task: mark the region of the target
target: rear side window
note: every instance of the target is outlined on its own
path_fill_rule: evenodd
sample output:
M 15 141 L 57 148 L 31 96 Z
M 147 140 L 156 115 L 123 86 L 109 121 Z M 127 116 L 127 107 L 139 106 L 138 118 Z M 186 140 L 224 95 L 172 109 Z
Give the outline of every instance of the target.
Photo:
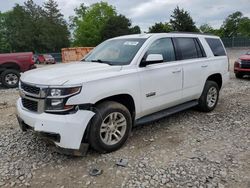
M 205 52 L 199 40 L 198 39 L 194 39 L 197 51 L 198 56 L 199 58 L 203 57 L 207 57 L 206 56 Z
M 164 61 L 164 62 L 175 61 L 175 53 L 173 45 L 171 38 L 162 38 L 153 42 L 149 48 L 147 52 L 147 55 L 152 54 L 162 54 Z
M 204 57 L 206 56 L 204 51 L 199 41 L 195 38 L 174 38 L 174 42 L 177 49 L 178 59 L 179 60 L 191 59 Z
M 210 38 L 206 38 L 206 40 L 212 51 L 215 57 L 216 56 L 225 56 L 226 54 L 223 46 L 220 40 L 218 39 Z

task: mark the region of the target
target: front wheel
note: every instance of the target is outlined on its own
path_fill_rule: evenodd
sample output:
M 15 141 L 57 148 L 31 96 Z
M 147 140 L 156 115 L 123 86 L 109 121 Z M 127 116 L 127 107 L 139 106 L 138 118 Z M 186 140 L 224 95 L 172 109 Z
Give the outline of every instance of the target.
M 206 81 L 202 94 L 198 102 L 199 102 L 198 107 L 199 110 L 205 112 L 209 112 L 213 110 L 216 106 L 219 98 L 219 88 L 217 83 L 213 81 L 207 80 L 209 81 Z
M 20 75 L 19 71 L 12 69 L 9 69 L 5 70 L 3 73 L 2 71 L 1 77 L 1 81 L 4 86 L 8 88 L 14 88 L 18 86 Z
M 123 105 L 119 103 L 111 101 L 107 101 L 100 104 L 96 107 L 96 114 L 91 121 L 89 136 L 89 143 L 93 149 L 99 152 L 103 153 L 107 152 L 111 152 L 121 148 L 128 138 L 132 127 L 132 120 L 131 115 L 127 108 Z

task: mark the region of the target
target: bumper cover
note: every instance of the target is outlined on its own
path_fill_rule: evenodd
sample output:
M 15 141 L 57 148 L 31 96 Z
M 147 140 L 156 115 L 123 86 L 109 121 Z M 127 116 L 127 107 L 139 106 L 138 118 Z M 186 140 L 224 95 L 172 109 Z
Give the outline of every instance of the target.
M 80 110 L 73 114 L 65 115 L 59 115 L 44 113 L 40 114 L 28 111 L 22 106 L 21 99 L 18 99 L 17 104 L 17 114 L 20 125 L 23 130 L 27 129 L 27 127 L 32 129 L 35 131 L 45 134 L 54 135 L 58 135 L 60 138 L 60 140 L 54 140 L 52 139 L 54 143 L 58 146 L 62 148 L 71 149 L 80 149 L 82 139 L 86 128 L 90 120 L 94 116 L 95 112 L 84 110 Z
M 234 73 L 239 73 L 250 74 L 250 69 L 242 68 L 234 68 Z

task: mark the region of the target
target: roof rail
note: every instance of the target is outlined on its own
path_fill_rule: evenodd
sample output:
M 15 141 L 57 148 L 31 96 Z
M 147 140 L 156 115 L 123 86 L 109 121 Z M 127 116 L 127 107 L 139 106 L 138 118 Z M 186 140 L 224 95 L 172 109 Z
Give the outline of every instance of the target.
M 207 35 L 216 36 L 216 35 L 209 33 L 204 33 L 196 32 L 192 32 L 178 31 L 173 31 L 168 33 L 175 33 L 179 34 L 177 33 L 182 34 L 194 34 L 203 35 Z

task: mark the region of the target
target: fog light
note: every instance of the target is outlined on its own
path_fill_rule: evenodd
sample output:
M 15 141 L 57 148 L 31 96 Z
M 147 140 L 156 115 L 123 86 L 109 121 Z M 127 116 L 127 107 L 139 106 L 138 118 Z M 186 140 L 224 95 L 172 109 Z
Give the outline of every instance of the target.
M 63 103 L 63 99 L 52 99 L 51 102 L 51 106 L 54 107 L 59 106 Z

